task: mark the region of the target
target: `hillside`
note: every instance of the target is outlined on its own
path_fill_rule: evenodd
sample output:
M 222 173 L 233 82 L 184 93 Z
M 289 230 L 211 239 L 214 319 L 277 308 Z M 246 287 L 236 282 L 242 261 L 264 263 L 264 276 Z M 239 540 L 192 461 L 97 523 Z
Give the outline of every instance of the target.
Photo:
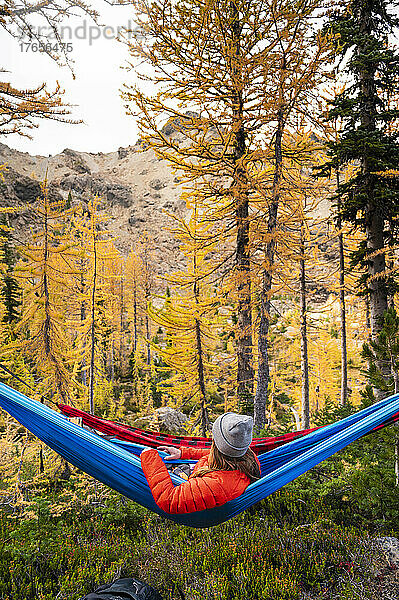
M 74 202 L 85 202 L 92 193 L 104 198 L 104 210 L 109 217 L 107 228 L 115 239 L 115 244 L 123 254 L 127 254 L 145 231 L 155 243 L 155 260 L 158 274 L 162 275 L 181 260 L 176 244 L 168 231 L 173 220 L 167 213 L 181 215 L 186 211 L 185 204 L 180 198 L 178 178 L 166 161 L 157 158 L 153 150 L 143 148 L 139 140 L 135 145 L 122 148 L 110 153 L 95 153 L 81 152 L 66 148 L 60 153 L 49 157 L 20 152 L 0 142 L 0 164 L 8 165 L 4 173 L 4 182 L 0 183 L 0 206 L 11 206 L 17 210 L 11 220 L 17 240 L 23 240 L 36 230 L 32 213 L 32 205 L 40 194 L 40 181 L 44 180 L 47 169 L 50 197 L 66 199 L 70 191 Z M 166 135 L 183 138 L 183 133 L 169 123 L 164 129 Z

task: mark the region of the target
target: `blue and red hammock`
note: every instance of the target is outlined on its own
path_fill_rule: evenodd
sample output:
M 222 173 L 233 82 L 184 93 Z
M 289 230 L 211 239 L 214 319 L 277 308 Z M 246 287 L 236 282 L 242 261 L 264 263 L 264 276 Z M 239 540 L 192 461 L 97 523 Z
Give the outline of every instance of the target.
M 139 455 L 144 445 L 117 439 L 109 440 L 68 420 L 66 416 L 28 397 L 0 382 L 0 406 L 35 435 L 69 462 L 105 484 L 149 509 L 180 524 L 195 527 L 207 527 L 219 524 L 233 517 L 274 492 L 357 439 L 396 420 L 399 412 L 399 394 L 394 395 L 337 422 L 313 431 L 259 455 L 262 471 L 261 479 L 251 484 L 241 496 L 217 508 L 188 514 L 170 515 L 161 510 L 155 503 L 141 467 Z M 172 472 L 172 482 L 177 485 L 185 481 Z

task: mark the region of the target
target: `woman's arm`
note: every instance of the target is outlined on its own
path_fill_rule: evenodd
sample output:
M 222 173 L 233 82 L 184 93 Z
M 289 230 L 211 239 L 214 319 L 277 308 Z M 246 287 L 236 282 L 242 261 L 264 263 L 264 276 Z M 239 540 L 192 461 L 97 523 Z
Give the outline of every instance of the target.
M 157 449 L 168 453 L 170 455 L 164 458 L 167 460 L 177 459 L 181 458 L 183 460 L 198 460 L 204 456 L 207 456 L 211 450 L 202 448 L 200 449 L 189 447 L 182 447 L 166 446 L 162 445 L 157 447 Z
M 194 460 L 198 460 L 204 456 L 208 456 L 210 452 L 210 448 L 202 448 L 184 447 L 180 447 L 181 453 L 181 458 L 183 459 Z

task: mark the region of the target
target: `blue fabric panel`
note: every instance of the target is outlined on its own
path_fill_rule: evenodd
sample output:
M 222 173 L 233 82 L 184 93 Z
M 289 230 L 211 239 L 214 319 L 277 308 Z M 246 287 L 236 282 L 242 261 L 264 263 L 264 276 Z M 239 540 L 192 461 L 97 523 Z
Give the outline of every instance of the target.
M 181 524 L 193 527 L 208 527 L 224 522 L 280 488 L 320 462 L 368 432 L 399 411 L 399 393 L 340 421 L 269 452 L 259 456 L 262 467 L 262 478 L 248 487 L 244 494 L 220 507 L 215 509 L 182 515 L 170 515 L 157 508 L 141 467 L 139 458 L 124 448 L 70 422 L 67 418 L 37 401 L 30 399 L 4 384 L 0 384 L 0 406 L 49 446 L 71 463 L 119 492 L 155 512 Z M 184 481 L 172 472 L 172 482 L 177 485 Z
M 129 442 L 115 438 L 109 438 L 110 442 L 126 450 L 131 453 L 135 454 L 136 456 L 140 456 L 142 451 L 149 446 L 142 445 L 135 443 Z M 189 464 L 194 464 L 198 461 L 195 460 L 181 459 L 171 459 L 166 461 L 164 460 L 165 464 L 180 464 L 184 463 Z M 159 451 L 160 456 L 164 459 L 168 456 L 167 452 Z

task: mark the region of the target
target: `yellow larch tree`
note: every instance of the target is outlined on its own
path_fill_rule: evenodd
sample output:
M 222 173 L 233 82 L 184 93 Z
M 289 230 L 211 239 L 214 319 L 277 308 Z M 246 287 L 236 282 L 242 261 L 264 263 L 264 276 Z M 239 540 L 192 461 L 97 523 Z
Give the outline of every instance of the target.
M 143 267 L 141 259 L 132 248 L 126 260 L 125 271 L 127 302 L 127 317 L 130 323 L 132 337 L 132 341 L 130 349 L 134 356 L 138 348 L 139 342 L 139 336 L 141 333 L 141 324 L 143 301 L 143 287 L 141 283 L 141 278 L 143 271 Z
M 181 405 L 189 405 L 200 409 L 196 424 L 200 423 L 203 436 L 209 431 L 208 400 L 208 383 L 217 376 L 218 364 L 211 359 L 216 347 L 217 312 L 220 302 L 210 285 L 209 277 L 214 268 L 214 262 L 211 257 L 216 248 L 216 243 L 210 247 L 208 241 L 204 244 L 200 243 L 199 220 L 196 198 L 183 194 L 191 214 L 189 221 L 175 217 L 175 227 L 171 230 L 180 242 L 180 249 L 186 258 L 187 269 L 166 277 L 173 294 L 167 297 L 163 307 L 157 310 L 152 307 L 151 314 L 154 321 L 165 330 L 165 334 L 161 342 L 154 346 L 164 361 L 173 371 L 173 376 L 163 382 L 161 387 Z M 202 234 L 208 233 L 203 230 Z
M 253 410 L 254 375 L 250 228 L 253 220 L 265 218 L 264 207 L 269 204 L 271 186 L 269 173 L 264 181 L 261 176 L 264 162 L 276 163 L 276 148 L 293 107 L 300 104 L 303 112 L 303 98 L 317 85 L 320 65 L 327 53 L 327 43 L 308 26 L 312 16 L 321 4 L 315 0 L 297 10 L 290 0 L 281 0 L 272 2 L 235 0 L 196 2 L 162 0 L 159 4 L 138 0 L 135 4 L 144 36 L 136 43 L 130 42 L 132 55 L 149 64 L 151 70 L 141 75 L 156 84 L 157 92 L 150 97 L 140 90 L 127 87 L 124 96 L 128 103 L 133 102 L 137 108 L 142 138 L 149 147 L 172 164 L 186 186 L 196 189 L 198 201 L 202 205 L 201 218 L 214 224 L 209 236 L 209 245 L 217 241 L 221 250 L 221 266 L 232 273 L 230 295 L 235 297 L 237 320 L 236 334 L 237 376 L 237 393 L 242 410 Z M 264 419 L 263 403 L 265 394 L 258 381 L 259 390 L 256 413 L 257 425 L 261 426 Z M 168 133 L 169 125 L 182 136 Z M 260 383 L 267 388 L 267 373 Z M 272 255 L 267 250 L 266 269 Z M 165 128 L 159 124 L 165 117 L 168 122 Z M 273 190 L 276 198 L 278 187 L 276 179 Z M 282 83 L 276 96 L 276 81 Z M 259 205 L 259 195 L 263 200 L 263 206 Z
M 74 332 L 74 345 L 79 358 L 75 365 L 76 371 L 80 376 L 84 388 L 84 394 L 90 410 L 94 413 L 96 387 L 100 397 L 103 392 L 109 397 L 110 392 L 107 382 L 107 355 L 112 345 L 114 316 L 113 312 L 115 301 L 112 287 L 114 283 L 112 267 L 119 256 L 103 226 L 108 217 L 100 210 L 101 198 L 94 195 L 88 202 L 87 210 L 80 208 L 75 211 L 70 231 L 70 235 L 79 251 L 75 257 L 75 272 L 69 294 L 70 318 L 69 328 Z
M 69 278 L 74 273 L 65 257 L 71 250 L 71 242 L 65 234 L 67 215 L 64 201 L 50 198 L 46 177 L 41 184 L 41 195 L 38 199 L 34 210 L 39 229 L 33 237 L 33 241 L 23 246 L 19 250 L 22 257 L 17 266 L 15 274 L 23 290 L 22 316 L 18 325 L 20 350 L 29 356 L 41 381 L 42 390 L 59 400 L 68 402 L 72 389 L 71 368 L 74 359 L 66 332 L 66 321 L 68 314 L 68 306 L 64 303 Z

